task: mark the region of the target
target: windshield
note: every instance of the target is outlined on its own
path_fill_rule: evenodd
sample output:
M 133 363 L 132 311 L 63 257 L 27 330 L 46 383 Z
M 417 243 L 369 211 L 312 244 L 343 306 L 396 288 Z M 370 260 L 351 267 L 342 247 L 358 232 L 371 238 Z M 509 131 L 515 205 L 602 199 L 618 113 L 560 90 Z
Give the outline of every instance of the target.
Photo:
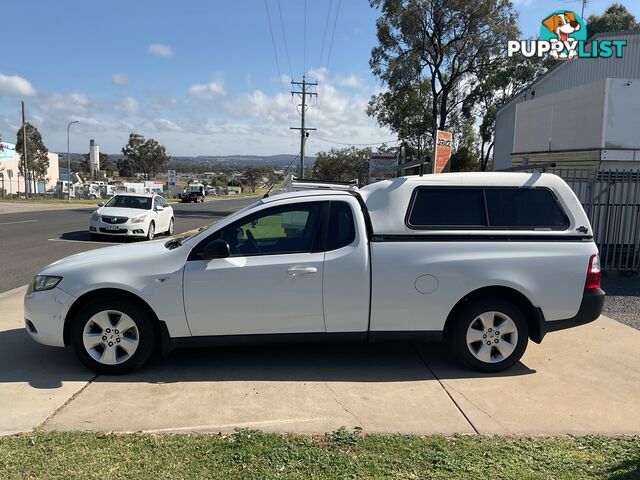
M 105 205 L 105 207 L 133 208 L 147 210 L 151 209 L 152 199 L 151 197 L 136 196 L 126 195 L 116 195 L 109 200 Z

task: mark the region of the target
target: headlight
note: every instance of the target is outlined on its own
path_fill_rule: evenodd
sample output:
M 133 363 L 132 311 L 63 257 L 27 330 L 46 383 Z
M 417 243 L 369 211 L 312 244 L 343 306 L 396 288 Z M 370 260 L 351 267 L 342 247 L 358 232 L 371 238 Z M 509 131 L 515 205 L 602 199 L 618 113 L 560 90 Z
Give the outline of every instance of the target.
M 131 219 L 131 223 L 142 223 L 145 221 L 146 217 L 146 215 L 141 216 L 137 217 Z
M 91 220 L 94 221 L 98 221 L 100 219 L 100 215 L 96 212 L 94 212 L 91 216 Z
M 49 290 L 55 288 L 62 279 L 62 277 L 56 276 L 36 275 L 32 281 L 29 285 L 27 290 L 27 294 L 30 294 L 34 292 L 43 291 Z

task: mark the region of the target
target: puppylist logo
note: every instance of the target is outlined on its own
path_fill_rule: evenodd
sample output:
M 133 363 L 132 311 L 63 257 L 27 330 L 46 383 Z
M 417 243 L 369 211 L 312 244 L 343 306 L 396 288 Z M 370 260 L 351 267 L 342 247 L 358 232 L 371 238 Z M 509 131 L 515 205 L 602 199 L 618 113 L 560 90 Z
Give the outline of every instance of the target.
M 542 57 L 548 55 L 555 59 L 592 58 L 622 58 L 624 48 L 627 44 L 627 40 L 618 40 L 598 39 L 587 42 L 587 27 L 583 19 L 573 11 L 559 10 L 553 12 L 542 20 L 540 30 L 539 40 L 509 40 L 507 47 L 507 56 L 511 57 L 518 53 L 526 57 Z

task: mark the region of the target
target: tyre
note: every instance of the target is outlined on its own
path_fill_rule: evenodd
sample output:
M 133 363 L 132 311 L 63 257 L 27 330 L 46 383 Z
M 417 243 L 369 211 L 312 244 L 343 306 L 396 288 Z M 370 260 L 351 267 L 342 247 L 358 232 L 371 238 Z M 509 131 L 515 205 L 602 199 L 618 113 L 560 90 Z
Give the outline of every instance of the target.
M 166 234 L 169 236 L 173 235 L 174 229 L 174 219 L 173 216 L 170 220 L 168 230 L 167 228 Z
M 449 336 L 450 347 L 455 357 L 463 364 L 472 369 L 484 372 L 496 372 L 504 370 L 512 366 L 520 360 L 527 346 L 529 333 L 527 321 L 521 311 L 514 305 L 506 300 L 498 299 L 484 299 L 470 303 L 453 319 L 454 323 Z
M 115 375 L 127 373 L 143 365 L 153 353 L 156 337 L 153 320 L 144 308 L 135 302 L 114 296 L 109 296 L 90 303 L 81 309 L 73 320 L 71 328 L 71 343 L 78 357 L 84 365 L 98 374 Z
M 149 226 L 146 238 L 148 240 L 153 240 L 155 236 L 155 225 L 153 221 L 151 221 Z

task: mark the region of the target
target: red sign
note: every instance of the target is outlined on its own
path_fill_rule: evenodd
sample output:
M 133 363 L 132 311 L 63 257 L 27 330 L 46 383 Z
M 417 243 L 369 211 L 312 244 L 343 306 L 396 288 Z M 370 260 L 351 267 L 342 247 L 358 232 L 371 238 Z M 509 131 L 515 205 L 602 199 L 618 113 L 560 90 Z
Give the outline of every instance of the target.
M 451 148 L 452 144 L 452 133 L 447 131 L 437 130 L 436 141 L 434 156 L 434 169 L 433 173 L 437 173 L 448 172 L 450 169 Z

